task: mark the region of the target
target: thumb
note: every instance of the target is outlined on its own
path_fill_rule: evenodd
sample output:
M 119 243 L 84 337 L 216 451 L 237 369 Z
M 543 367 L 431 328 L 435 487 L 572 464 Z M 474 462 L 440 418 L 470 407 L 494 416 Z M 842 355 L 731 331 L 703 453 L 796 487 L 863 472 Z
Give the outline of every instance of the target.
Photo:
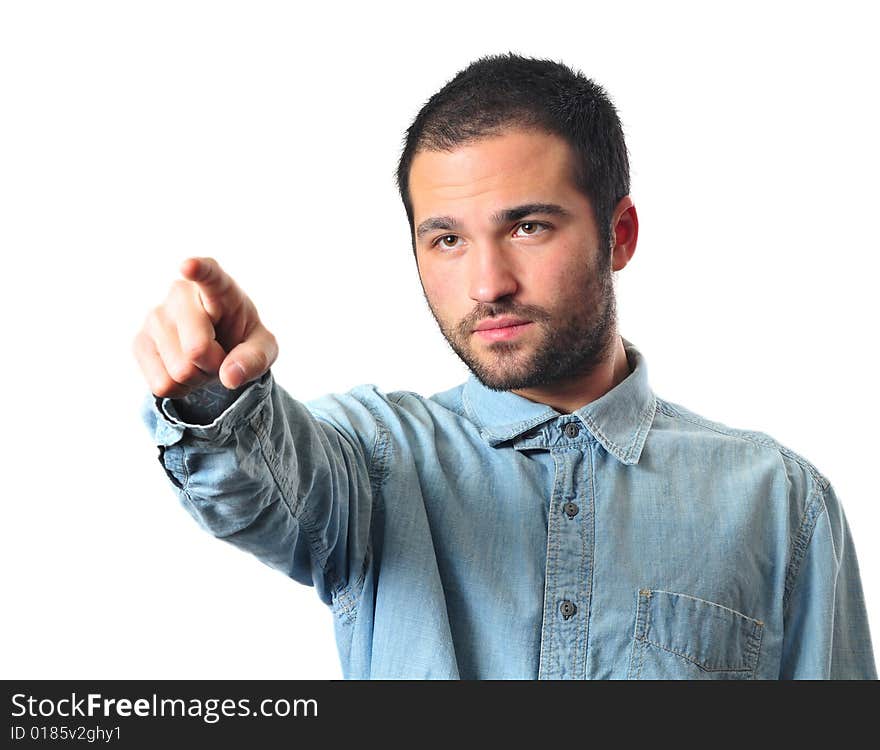
M 275 337 L 262 324 L 258 324 L 249 337 L 233 348 L 222 362 L 219 372 L 220 381 L 227 389 L 232 390 L 261 377 L 271 366 L 278 357 L 278 347 Z

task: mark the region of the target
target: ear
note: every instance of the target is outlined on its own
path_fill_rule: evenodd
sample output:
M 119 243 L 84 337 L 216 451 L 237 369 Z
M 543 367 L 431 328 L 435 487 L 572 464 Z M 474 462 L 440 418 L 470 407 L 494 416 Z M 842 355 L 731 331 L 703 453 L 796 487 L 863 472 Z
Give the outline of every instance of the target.
M 636 209 L 631 197 L 627 195 L 620 200 L 614 210 L 611 223 L 612 230 L 611 234 L 612 242 L 612 271 L 619 271 L 627 265 L 635 252 L 638 235 L 638 219 Z

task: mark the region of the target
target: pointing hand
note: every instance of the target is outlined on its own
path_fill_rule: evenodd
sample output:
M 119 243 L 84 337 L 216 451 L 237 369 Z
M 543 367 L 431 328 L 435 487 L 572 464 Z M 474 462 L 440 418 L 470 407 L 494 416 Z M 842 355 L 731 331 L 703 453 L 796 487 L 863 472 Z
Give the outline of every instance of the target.
M 267 330 L 260 320 L 255 306 L 214 258 L 207 257 L 190 257 L 179 267 L 183 278 L 174 281 L 164 302 L 150 311 L 133 342 L 133 352 L 153 394 L 159 397 L 180 398 L 205 385 L 219 381 L 230 390 L 261 377 L 277 359 L 278 347 L 274 335 Z

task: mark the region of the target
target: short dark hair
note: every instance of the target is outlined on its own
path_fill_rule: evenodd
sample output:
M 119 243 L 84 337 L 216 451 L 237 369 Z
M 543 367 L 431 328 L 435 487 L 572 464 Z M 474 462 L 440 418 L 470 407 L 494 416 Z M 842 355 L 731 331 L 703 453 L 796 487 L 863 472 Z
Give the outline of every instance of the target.
M 408 217 L 415 254 L 414 219 L 409 189 L 409 173 L 414 155 L 421 150 L 443 151 L 512 128 L 540 129 L 560 136 L 571 146 L 575 156 L 574 175 L 576 186 L 590 201 L 603 246 L 610 249 L 611 220 L 616 203 L 630 192 L 629 162 L 621 123 L 613 104 L 603 88 L 580 73 L 559 62 L 520 56 L 510 52 L 506 54 L 484 56 L 473 62 L 448 82 L 424 104 L 407 131 L 397 170 L 397 184 Z

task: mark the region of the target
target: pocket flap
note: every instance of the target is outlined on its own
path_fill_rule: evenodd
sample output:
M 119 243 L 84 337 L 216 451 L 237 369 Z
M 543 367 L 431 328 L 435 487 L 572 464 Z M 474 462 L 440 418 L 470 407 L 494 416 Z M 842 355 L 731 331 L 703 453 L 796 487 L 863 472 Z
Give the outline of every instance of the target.
M 685 594 L 660 590 L 642 589 L 639 593 L 639 602 L 635 638 L 652 644 L 685 658 L 710 671 L 748 671 L 755 669 L 763 631 L 763 622 L 719 604 Z

